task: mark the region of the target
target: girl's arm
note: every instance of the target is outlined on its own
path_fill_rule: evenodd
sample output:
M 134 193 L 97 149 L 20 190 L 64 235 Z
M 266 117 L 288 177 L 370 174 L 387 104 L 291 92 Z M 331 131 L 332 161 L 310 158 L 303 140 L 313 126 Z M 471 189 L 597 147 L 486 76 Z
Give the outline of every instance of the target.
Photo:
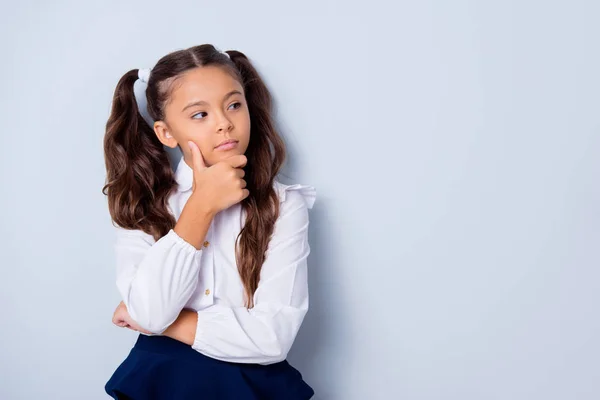
M 189 309 L 183 309 L 181 312 L 175 322 L 168 327 L 162 334 L 191 346 L 193 344 L 196 333 L 196 329 L 198 318 L 197 312 Z
M 186 204 L 175 227 L 156 242 L 151 235 L 139 230 L 128 230 L 117 226 L 117 239 L 115 247 L 117 270 L 117 287 L 130 316 L 141 328 L 154 334 L 160 334 L 175 321 L 194 291 L 198 282 L 198 271 L 202 255 L 201 245 L 215 214 L 202 204 L 200 199 L 192 194 Z
M 254 295 L 254 307 L 249 310 L 244 307 L 231 307 L 221 304 L 216 304 L 195 312 L 184 311 L 173 327 L 164 332 L 168 335 L 190 345 L 197 351 L 213 358 L 231 362 L 269 364 L 285 360 L 308 309 L 307 257 L 310 251 L 308 240 L 308 208 L 312 207 L 316 193 L 312 187 L 300 185 L 286 186 L 280 209 L 280 213 L 261 271 L 261 276 L 258 287 Z

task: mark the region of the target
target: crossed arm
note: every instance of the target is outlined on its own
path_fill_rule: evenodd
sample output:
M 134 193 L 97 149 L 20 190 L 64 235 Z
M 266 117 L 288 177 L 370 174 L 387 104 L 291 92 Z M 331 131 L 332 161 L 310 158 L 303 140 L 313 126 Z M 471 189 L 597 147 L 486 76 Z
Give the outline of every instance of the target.
M 132 246 L 121 246 L 122 263 L 117 284 L 125 302 L 114 311 L 118 321 L 125 322 L 127 327 L 148 334 L 160 334 L 188 344 L 201 353 L 221 360 L 246 363 L 272 363 L 285 359 L 308 309 L 307 258 L 310 251 L 308 243 L 308 208 L 301 192 L 289 191 L 285 202 L 281 202 L 281 209 L 261 272 L 261 278 L 254 296 L 254 307 L 249 310 L 242 306 L 230 306 L 215 304 L 198 311 L 183 308 L 197 284 L 199 263 L 196 257 L 201 257 L 200 250 L 188 247 L 172 235 L 172 243 L 149 257 L 154 245 L 137 242 Z M 136 249 L 137 258 L 132 262 L 131 249 Z M 156 283 L 167 281 L 170 285 Z M 132 289 L 137 290 L 132 297 Z

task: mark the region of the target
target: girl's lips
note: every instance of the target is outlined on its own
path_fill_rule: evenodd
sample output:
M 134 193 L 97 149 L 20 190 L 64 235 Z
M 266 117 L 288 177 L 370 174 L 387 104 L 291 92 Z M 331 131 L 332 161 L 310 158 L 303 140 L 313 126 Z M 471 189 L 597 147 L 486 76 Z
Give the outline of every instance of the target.
M 237 147 L 238 142 L 236 141 L 229 141 L 225 143 L 216 147 L 215 149 L 218 150 L 229 150 L 234 148 Z

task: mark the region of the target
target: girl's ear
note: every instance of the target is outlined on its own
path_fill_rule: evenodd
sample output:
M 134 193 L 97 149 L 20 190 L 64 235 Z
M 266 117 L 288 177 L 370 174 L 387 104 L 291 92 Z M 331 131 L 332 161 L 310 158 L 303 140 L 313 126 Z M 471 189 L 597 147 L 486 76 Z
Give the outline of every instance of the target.
M 177 147 L 178 143 L 169 131 L 167 126 L 161 121 L 156 121 L 154 125 L 154 131 L 158 138 L 160 142 L 164 145 L 168 147 L 173 148 Z

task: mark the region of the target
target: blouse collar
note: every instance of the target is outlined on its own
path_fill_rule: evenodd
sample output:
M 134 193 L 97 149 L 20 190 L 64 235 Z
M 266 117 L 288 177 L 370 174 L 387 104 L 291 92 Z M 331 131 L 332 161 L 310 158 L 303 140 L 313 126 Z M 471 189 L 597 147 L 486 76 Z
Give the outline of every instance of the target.
M 180 160 L 177 165 L 175 173 L 175 179 L 178 184 L 178 190 L 183 192 L 191 189 L 193 181 L 193 170 L 185 161 L 183 156 L 181 156 Z

